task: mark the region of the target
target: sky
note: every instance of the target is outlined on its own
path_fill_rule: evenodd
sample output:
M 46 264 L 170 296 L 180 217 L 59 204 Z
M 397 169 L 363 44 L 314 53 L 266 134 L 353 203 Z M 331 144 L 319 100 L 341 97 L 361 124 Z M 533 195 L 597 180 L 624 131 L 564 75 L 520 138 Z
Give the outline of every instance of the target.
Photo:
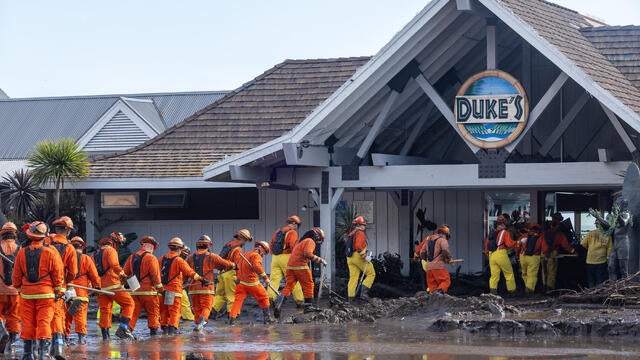
M 198 0 L 177 1 L 173 0 L 93 0 L 0 0 L 0 88 L 13 98 L 28 97 L 218 90 L 235 89 L 286 59 L 328 58 L 373 55 L 380 49 L 427 4 L 429 0 L 252 0 L 220 1 Z M 552 0 L 559 4 L 605 21 L 612 25 L 640 24 L 640 0 Z

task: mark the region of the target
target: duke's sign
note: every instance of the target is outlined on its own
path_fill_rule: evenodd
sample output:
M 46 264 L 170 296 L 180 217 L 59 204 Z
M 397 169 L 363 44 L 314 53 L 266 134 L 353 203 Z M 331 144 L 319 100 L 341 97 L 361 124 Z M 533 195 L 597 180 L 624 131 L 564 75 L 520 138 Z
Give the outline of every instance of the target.
M 482 148 L 497 148 L 505 146 L 515 140 L 525 128 L 529 113 L 528 101 L 523 87 L 514 77 L 502 71 L 496 70 L 487 70 L 471 77 L 462 85 L 455 99 L 454 114 L 457 124 L 463 135 L 468 141 Z

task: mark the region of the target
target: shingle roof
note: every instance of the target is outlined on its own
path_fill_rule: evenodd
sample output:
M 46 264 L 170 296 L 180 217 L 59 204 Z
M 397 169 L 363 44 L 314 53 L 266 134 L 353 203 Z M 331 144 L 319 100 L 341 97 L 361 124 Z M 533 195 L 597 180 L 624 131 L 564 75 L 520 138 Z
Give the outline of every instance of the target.
M 116 174 L 124 178 L 201 176 L 203 168 L 229 155 L 238 153 L 269 141 L 291 130 L 350 77 L 361 66 L 368 61 L 369 57 L 308 60 L 286 60 L 220 100 L 151 140 L 133 149 L 120 153 L 97 158 L 91 164 L 90 178 L 109 178 Z
M 535 31 L 601 86 L 638 114 L 640 114 L 640 90 L 633 85 L 583 34 L 584 28 L 592 28 L 589 20 L 575 11 L 541 0 L 499 0 L 500 3 L 529 25 Z
M 143 108 L 146 116 L 155 113 L 149 120 L 162 130 L 174 125 L 199 110 L 223 97 L 228 91 L 205 91 L 199 92 L 143 94 L 53 97 L 37 98 L 14 98 L 0 99 L 0 123 L 6 131 L 0 132 L 0 144 L 8 144 L 0 148 L 0 159 L 25 159 L 39 140 L 52 140 L 67 137 L 78 139 L 89 130 L 102 115 L 122 97 L 138 99 L 147 99 L 153 101 L 157 110 L 150 111 L 149 105 L 134 105 L 138 112 Z M 21 142 L 14 141 L 16 134 L 29 129 L 28 136 L 23 136 Z M 162 115 L 162 119 L 158 118 L 158 111 Z
M 581 33 L 616 67 L 640 90 L 640 26 L 602 26 L 598 27 L 580 29 Z

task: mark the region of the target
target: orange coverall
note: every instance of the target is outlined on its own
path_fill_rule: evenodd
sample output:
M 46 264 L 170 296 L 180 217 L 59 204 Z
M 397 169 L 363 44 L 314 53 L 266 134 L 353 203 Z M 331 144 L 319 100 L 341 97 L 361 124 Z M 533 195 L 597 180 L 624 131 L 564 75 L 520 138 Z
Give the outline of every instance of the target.
M 208 320 L 213 305 L 215 293 L 214 286 L 214 269 L 219 269 L 230 270 L 234 268 L 234 263 L 224 259 L 218 255 L 210 252 L 206 249 L 199 249 L 194 253 L 189 255 L 186 260 L 189 266 L 197 272 L 202 274 L 203 277 L 211 283 L 205 287 L 199 283 L 195 283 L 190 286 L 188 291 L 191 296 L 191 301 L 194 313 L 194 321 L 197 325 L 203 319 Z
M 87 255 L 82 253 L 82 249 L 76 249 L 77 255 L 77 259 L 79 259 L 76 278 L 69 283 L 68 287 L 74 287 L 71 285 L 75 284 L 87 287 L 101 287 L 100 278 L 92 258 Z M 70 336 L 72 322 L 75 321 L 75 332 L 78 334 L 87 334 L 87 314 L 89 299 L 88 295 L 89 291 L 85 289 L 75 288 L 77 297 L 83 302 L 76 316 L 72 316 L 66 313 L 65 322 L 65 335 Z
M 236 286 L 235 291 L 235 299 L 229 315 L 232 318 L 236 318 L 241 310 L 244 300 L 248 295 L 252 295 L 257 301 L 260 308 L 265 308 L 269 307 L 269 298 L 266 290 L 260 283 L 258 277 L 262 277 L 264 280 L 268 279 L 262 264 L 262 257 L 255 249 L 244 254 L 244 256 L 252 266 L 250 266 L 238 253 L 237 257 L 240 259 L 238 263 L 237 278 L 239 282 Z
M 427 237 L 427 241 L 421 250 L 427 259 L 426 270 L 426 276 L 428 288 L 431 293 L 440 290 L 444 293 L 446 293 L 451 283 L 450 276 L 443 258 L 444 254 L 449 254 L 449 243 L 445 236 L 440 234 L 434 234 Z M 429 252 L 428 241 L 435 241 L 434 252 L 433 257 L 431 261 L 428 260 Z
M 17 289 L 11 285 L 6 285 L 5 281 L 11 283 L 13 279 L 5 279 L 4 261 L 0 260 L 0 320 L 4 320 L 6 328 L 8 332 L 20 333 L 20 321 L 19 316 L 20 302 Z M 10 257 L 16 255 L 18 250 L 18 246 L 15 242 L 15 239 L 4 239 L 0 244 L 2 251 L 5 255 Z
M 179 325 L 182 297 L 183 275 L 196 281 L 201 280 L 201 276 L 190 267 L 185 260 L 181 258 L 179 252 L 172 251 L 158 259 L 161 267 L 164 259 L 173 259 L 172 263 L 168 270 L 167 283 L 162 284 L 165 290 L 175 293 L 175 298 L 173 304 L 169 305 L 165 305 L 165 295 L 161 296 L 160 303 L 160 320 L 161 327 L 172 326 L 177 329 Z
M 312 273 L 309 267 L 309 261 L 317 258 L 314 254 L 316 243 L 312 238 L 305 238 L 300 241 L 294 248 L 287 264 L 286 277 L 286 283 L 282 293 L 286 298 L 290 296 L 296 283 L 300 282 L 305 299 L 312 299 L 314 296 L 314 285 Z
M 48 246 L 44 246 L 43 241 L 32 241 L 28 248 L 21 248 L 16 257 L 12 279 L 14 287 L 21 293 L 21 310 L 22 330 L 20 335 L 22 339 L 28 340 L 51 339 L 52 335 L 51 327 L 54 311 L 54 301 L 55 293 L 63 294 L 64 290 L 64 273 L 63 264 L 58 251 Z M 27 259 L 26 254 L 27 250 L 32 251 L 40 251 L 40 256 L 38 270 L 38 280 L 33 282 L 28 281 Z
M 137 322 L 143 309 L 145 310 L 149 329 L 158 329 L 160 326 L 160 307 L 158 290 L 162 289 L 160 273 L 160 266 L 157 258 L 151 253 L 143 249 L 141 249 L 129 257 L 125 263 L 124 267 L 124 271 L 128 276 L 135 275 L 140 283 L 140 288 L 131 294 L 135 304 L 133 314 L 129 325 L 133 330 Z M 146 253 L 140 261 L 139 273 L 135 273 L 133 267 L 133 261 L 134 257 L 139 257 Z
M 100 277 L 100 281 L 102 290 L 115 290 L 124 289 L 120 280 L 125 274 L 119 263 L 117 250 L 109 245 L 104 245 L 99 248 L 103 250 L 101 259 L 96 259 L 94 253 L 94 261 L 97 267 L 99 260 L 105 273 Z M 125 292 L 116 292 L 115 295 L 98 294 L 97 299 L 100 312 L 99 327 L 109 329 L 112 323 L 112 309 L 114 301 L 121 306 L 120 317 L 128 319 L 132 318 L 134 307 L 134 301 L 129 293 Z
M 45 238 L 45 244 L 47 244 L 58 251 L 62 260 L 64 268 L 64 279 L 66 284 L 72 281 L 75 277 L 77 273 L 77 262 L 76 249 L 70 244 L 65 236 L 61 234 L 55 234 Z M 64 334 L 64 325 L 66 314 L 64 301 L 60 299 L 54 302 L 55 311 L 51 326 L 52 332 L 54 334 Z

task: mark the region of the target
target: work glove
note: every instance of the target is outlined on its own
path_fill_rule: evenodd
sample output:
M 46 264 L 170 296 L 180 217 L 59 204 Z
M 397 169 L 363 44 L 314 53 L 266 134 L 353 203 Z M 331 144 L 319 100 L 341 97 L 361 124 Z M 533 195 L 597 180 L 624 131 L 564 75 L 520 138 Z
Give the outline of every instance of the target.
M 232 271 L 233 270 L 238 270 L 238 265 L 235 263 L 233 263 Z
M 64 292 L 58 290 L 54 290 L 54 298 L 56 301 L 64 298 Z
M 366 262 L 371 262 L 372 260 L 372 252 L 368 252 L 365 257 L 366 258 L 364 258 Z
M 205 287 L 206 287 L 212 284 L 210 281 L 204 278 L 201 281 L 202 286 Z
M 316 255 L 315 262 L 318 264 L 322 263 L 322 264 L 326 266 L 327 264 L 327 262 L 323 259 L 321 257 L 317 257 Z
M 270 284 L 271 283 L 269 278 L 264 278 L 263 280 L 265 287 L 268 287 Z

